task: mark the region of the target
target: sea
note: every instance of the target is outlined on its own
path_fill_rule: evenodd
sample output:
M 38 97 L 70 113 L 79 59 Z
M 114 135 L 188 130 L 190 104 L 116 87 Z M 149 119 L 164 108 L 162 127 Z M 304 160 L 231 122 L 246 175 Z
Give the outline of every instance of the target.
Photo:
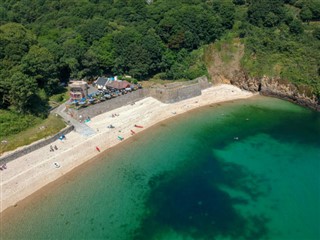
M 172 118 L 143 131 L 77 168 L 4 212 L 1 216 L 1 240 L 17 239 L 38 240 L 59 239 L 162 240 L 230 240 L 234 239 L 255 240 L 261 239 L 280 240 L 320 240 L 320 113 L 293 104 L 279 99 L 257 96 L 247 99 L 209 105 Z

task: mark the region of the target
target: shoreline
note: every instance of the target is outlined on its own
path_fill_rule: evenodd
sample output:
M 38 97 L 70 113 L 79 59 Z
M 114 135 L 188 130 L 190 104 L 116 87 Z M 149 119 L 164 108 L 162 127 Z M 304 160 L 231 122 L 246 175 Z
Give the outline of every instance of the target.
M 8 208 L 16 206 L 18 202 L 33 194 L 48 184 L 58 179 L 84 163 L 101 155 L 107 150 L 117 145 L 121 142 L 117 137 L 121 135 L 125 140 L 131 137 L 131 130 L 138 133 L 165 120 L 197 108 L 212 104 L 234 100 L 247 98 L 257 95 L 250 92 L 242 90 L 237 87 L 230 85 L 223 84 L 203 90 L 202 95 L 171 104 L 162 103 L 155 99 L 150 97 L 141 100 L 132 105 L 127 105 L 92 118 L 92 120 L 86 124 L 98 132 L 95 136 L 85 137 L 76 132 L 72 132 L 66 135 L 67 139 L 63 141 L 57 140 L 51 144 L 59 148 L 51 153 L 48 146 L 46 146 L 12 161 L 7 164 L 7 169 L 0 172 L 1 178 L 0 190 L 1 192 L 1 202 L 0 211 L 1 213 Z M 135 124 L 143 126 L 143 128 L 138 128 L 134 127 Z M 112 129 L 107 128 L 111 124 L 116 127 Z M 59 163 L 59 168 L 55 167 L 54 162 Z M 111 117 L 112 114 L 117 114 L 120 116 Z M 100 148 L 100 152 L 96 151 L 96 147 Z

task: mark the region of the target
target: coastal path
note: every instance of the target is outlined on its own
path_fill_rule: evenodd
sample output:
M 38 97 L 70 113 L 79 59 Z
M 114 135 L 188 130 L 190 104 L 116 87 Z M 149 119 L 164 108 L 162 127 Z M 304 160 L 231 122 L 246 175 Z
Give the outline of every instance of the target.
M 64 120 L 66 122 L 74 126 L 76 132 L 77 132 L 82 135 L 87 137 L 92 136 L 96 134 L 96 131 L 95 131 L 87 125 L 79 122 L 73 118 L 65 112 L 66 104 L 65 102 L 58 107 L 53 110 L 52 109 L 52 113 L 55 113 L 61 116 Z

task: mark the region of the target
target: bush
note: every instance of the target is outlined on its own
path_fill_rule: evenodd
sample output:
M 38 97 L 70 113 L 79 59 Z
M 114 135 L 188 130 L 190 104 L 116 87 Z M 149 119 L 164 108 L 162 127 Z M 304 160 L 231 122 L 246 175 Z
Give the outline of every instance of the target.
M 304 30 L 302 25 L 301 21 L 300 21 L 296 19 L 294 19 L 289 25 L 290 32 L 297 35 L 303 33 Z
M 315 28 L 313 32 L 313 36 L 317 39 L 320 40 L 320 27 L 316 27 L 318 28 Z
M 28 128 L 35 125 L 40 122 L 41 122 L 41 118 L 38 118 L 32 115 L 24 115 L 11 111 L 4 110 L 0 110 L 0 137 L 4 137 L 19 133 L 20 132 L 27 129 Z

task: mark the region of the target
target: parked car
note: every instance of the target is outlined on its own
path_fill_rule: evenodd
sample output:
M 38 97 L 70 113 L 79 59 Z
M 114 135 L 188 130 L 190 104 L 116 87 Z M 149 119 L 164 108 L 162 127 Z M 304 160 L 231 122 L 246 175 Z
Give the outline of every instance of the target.
M 113 97 L 109 94 L 105 94 L 103 97 L 107 99 L 111 99 Z

